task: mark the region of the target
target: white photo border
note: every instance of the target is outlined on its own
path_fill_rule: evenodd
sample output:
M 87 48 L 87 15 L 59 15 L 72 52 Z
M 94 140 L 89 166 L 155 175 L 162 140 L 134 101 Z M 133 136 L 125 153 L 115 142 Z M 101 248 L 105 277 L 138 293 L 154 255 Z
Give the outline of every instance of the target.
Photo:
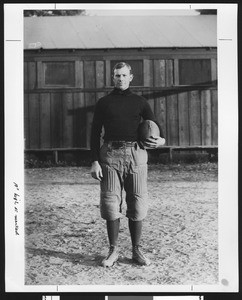
M 219 285 L 192 286 L 188 285 L 176 286 L 143 285 L 115 286 L 107 285 L 95 286 L 95 292 L 150 292 L 154 293 L 161 292 L 238 292 L 238 286 L 238 109 L 237 36 L 237 4 L 175 4 L 148 4 L 148 8 L 161 9 L 217 9 L 218 30 L 217 34 L 218 54 L 218 95 L 219 103 L 218 107 L 219 157 L 219 252 Z M 147 4 L 30 4 L 14 4 L 4 4 L 4 59 L 5 71 L 4 75 L 5 101 L 5 217 L 5 261 L 6 265 L 5 278 L 7 292 L 92 292 L 94 285 L 59 286 L 53 285 L 44 286 L 24 285 L 24 279 L 24 148 L 23 99 L 23 10 L 28 9 L 140 9 L 147 9 Z

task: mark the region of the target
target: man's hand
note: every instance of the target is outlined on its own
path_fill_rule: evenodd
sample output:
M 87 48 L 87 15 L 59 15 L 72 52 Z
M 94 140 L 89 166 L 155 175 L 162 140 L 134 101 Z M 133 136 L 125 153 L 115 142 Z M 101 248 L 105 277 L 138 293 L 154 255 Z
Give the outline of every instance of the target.
M 93 178 L 98 180 L 101 181 L 103 176 L 101 167 L 98 161 L 94 161 L 92 164 L 91 169 L 91 175 Z
M 144 142 L 142 142 L 142 143 L 145 148 L 149 148 L 153 149 L 160 148 L 165 144 L 165 139 L 160 137 L 161 136 L 153 136 L 149 138 Z

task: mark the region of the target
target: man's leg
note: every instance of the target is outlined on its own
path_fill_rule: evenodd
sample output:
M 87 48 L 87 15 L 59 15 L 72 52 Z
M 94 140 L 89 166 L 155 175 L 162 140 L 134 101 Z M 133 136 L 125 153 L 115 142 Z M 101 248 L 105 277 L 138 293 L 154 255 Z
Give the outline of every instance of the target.
M 115 219 L 117 220 L 110 221 L 106 221 L 108 237 L 109 238 L 109 242 L 110 246 L 117 246 L 118 237 L 119 231 L 120 219 Z
M 147 175 L 147 152 L 143 150 L 138 147 L 132 149 L 132 154 L 133 160 L 131 164 L 131 167 L 127 176 L 125 179 L 124 187 L 126 191 L 127 212 L 126 214 L 129 220 L 129 228 L 131 237 L 132 245 L 132 258 L 134 262 L 140 265 L 149 265 L 150 263 L 149 259 L 141 252 L 140 247 L 140 243 L 142 231 L 142 220 L 146 217 L 148 208 Z
M 131 237 L 132 245 L 132 256 L 133 262 L 134 262 L 140 265 L 150 265 L 150 260 L 144 255 L 140 249 L 140 243 L 142 232 L 142 221 L 132 221 L 130 218 L 129 221 L 129 228 Z
M 133 247 L 138 246 L 139 246 L 142 232 L 142 221 L 132 221 L 130 218 L 129 221 L 129 228 L 131 237 L 132 245 Z
M 101 215 L 106 221 L 107 232 L 109 241 L 109 251 L 107 255 L 102 262 L 103 267 L 111 267 L 118 259 L 119 255 L 117 246 L 119 230 L 120 220 L 120 208 L 122 203 L 121 192 L 121 186 L 118 171 L 111 167 L 112 166 L 104 165 L 102 167 L 103 174 L 103 178 L 101 182 L 101 201 L 100 205 L 101 211 Z
M 110 221 L 107 220 L 106 222 L 108 237 L 110 246 L 109 248 L 109 252 L 108 254 L 102 262 L 102 266 L 106 267 L 110 267 L 114 265 L 114 263 L 118 260 L 119 254 L 117 249 L 117 245 L 119 230 L 120 220 L 118 217 L 118 219 Z

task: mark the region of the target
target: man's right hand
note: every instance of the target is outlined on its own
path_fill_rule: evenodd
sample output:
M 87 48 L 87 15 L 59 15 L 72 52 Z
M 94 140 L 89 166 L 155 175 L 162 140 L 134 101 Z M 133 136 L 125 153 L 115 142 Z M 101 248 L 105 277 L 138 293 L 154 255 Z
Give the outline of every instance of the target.
M 101 181 L 103 176 L 101 167 L 98 161 L 94 161 L 92 164 L 91 169 L 91 175 L 93 178 L 98 180 Z

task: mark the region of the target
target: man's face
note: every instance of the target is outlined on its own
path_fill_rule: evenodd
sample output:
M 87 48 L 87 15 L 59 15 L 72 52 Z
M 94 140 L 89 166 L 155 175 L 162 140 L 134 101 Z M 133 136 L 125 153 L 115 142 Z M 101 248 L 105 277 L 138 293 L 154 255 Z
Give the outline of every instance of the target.
M 115 68 L 113 77 L 114 85 L 115 87 L 121 89 L 121 90 L 125 90 L 125 89 L 129 88 L 130 83 L 132 80 L 134 75 L 130 74 L 130 70 L 126 66 L 120 69 L 116 69 Z

